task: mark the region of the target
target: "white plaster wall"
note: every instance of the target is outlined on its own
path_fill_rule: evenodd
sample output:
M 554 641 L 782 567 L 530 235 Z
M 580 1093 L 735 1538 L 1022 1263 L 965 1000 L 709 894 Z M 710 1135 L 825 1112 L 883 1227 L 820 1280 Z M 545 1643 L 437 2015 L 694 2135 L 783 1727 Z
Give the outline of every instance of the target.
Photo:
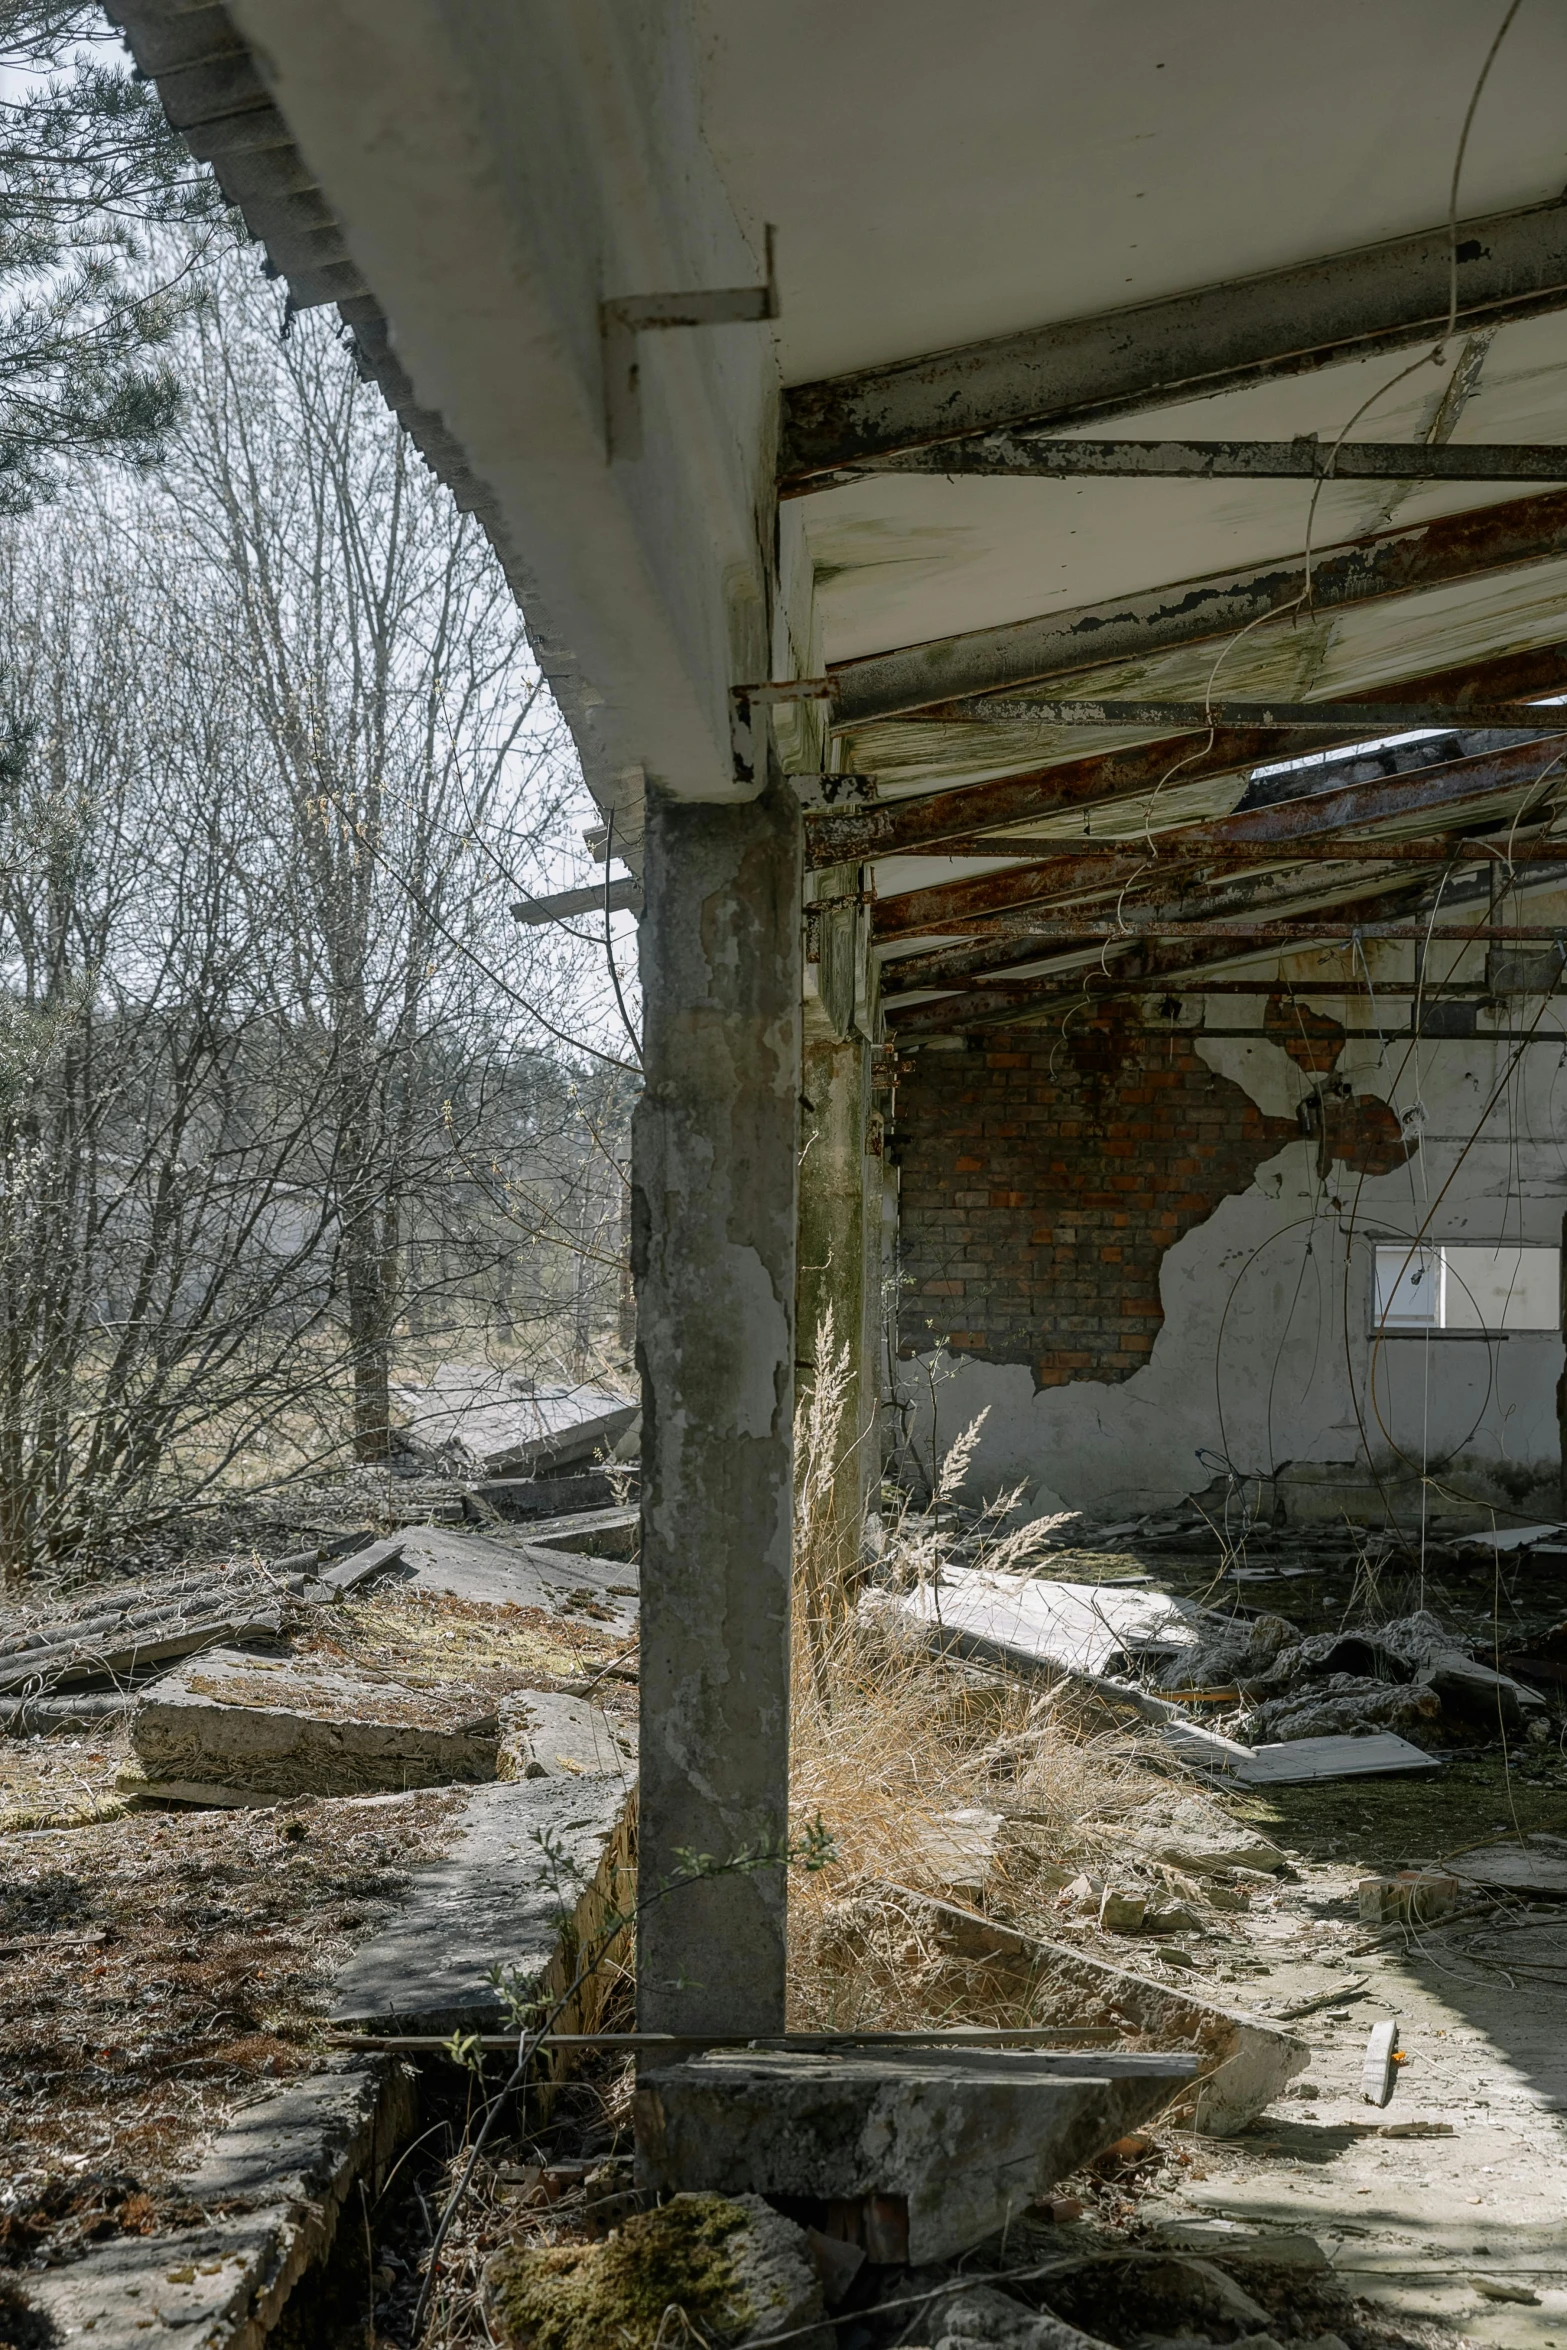
M 1454 1466 L 1428 1490 L 1434 1512 L 1484 1492 L 1497 1499 L 1555 1483 L 1560 1462 L 1555 1393 L 1564 1353 L 1557 1336 L 1385 1340 L 1373 1348 L 1368 1330 L 1374 1242 L 1427 1231 L 1432 1239 L 1560 1243 L 1567 1195 L 1567 1045 L 1553 1016 L 1543 1040 L 1522 1049 L 1516 1072 L 1475 1132 L 1517 1048 L 1494 1041 L 1347 1041 L 1334 1073 L 1407 1115 L 1422 1141 L 1413 1161 L 1386 1177 L 1363 1177 L 1338 1166 L 1319 1182 L 1314 1141 L 1291 1142 L 1165 1255 L 1159 1279 L 1165 1319 L 1146 1368 L 1117 1385 L 1086 1380 L 1036 1391 L 1030 1368 L 938 1354 L 905 1384 L 922 1459 L 985 1410 L 970 1489 L 988 1494 L 1022 1481 L 1039 1497 L 1113 1517 L 1167 1504 L 1212 1483 L 1227 1461 L 1245 1477 L 1269 1476 L 1295 1463 L 1303 1511 L 1309 1482 L 1382 1478 L 1403 1486 L 1444 1455 Z M 1272 1116 L 1290 1115 L 1311 1081 L 1280 1048 L 1260 1038 L 1200 1038 L 1198 1054 Z M 1263 997 L 1206 1000 L 1212 1027 L 1260 1026 Z M 1305 999 L 1348 1026 L 1369 1025 L 1365 1000 Z M 1504 1020 L 1527 1027 L 1539 1007 L 1533 1002 L 1503 1010 Z

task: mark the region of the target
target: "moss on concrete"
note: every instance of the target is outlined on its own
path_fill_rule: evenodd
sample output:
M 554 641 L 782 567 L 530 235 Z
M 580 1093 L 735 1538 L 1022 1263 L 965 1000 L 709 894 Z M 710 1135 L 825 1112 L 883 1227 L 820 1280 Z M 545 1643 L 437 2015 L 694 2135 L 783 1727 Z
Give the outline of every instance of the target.
M 508 2350 L 605 2350 L 611 2343 L 629 2350 L 652 2350 L 671 2304 L 682 2309 L 696 2331 L 725 2339 L 748 2325 L 753 2312 L 738 2288 L 732 2248 L 753 2217 L 742 2206 L 716 2195 L 690 2195 L 627 2219 L 615 2235 L 599 2244 L 520 2249 L 497 2256 L 487 2277 L 486 2308 L 492 2330 Z

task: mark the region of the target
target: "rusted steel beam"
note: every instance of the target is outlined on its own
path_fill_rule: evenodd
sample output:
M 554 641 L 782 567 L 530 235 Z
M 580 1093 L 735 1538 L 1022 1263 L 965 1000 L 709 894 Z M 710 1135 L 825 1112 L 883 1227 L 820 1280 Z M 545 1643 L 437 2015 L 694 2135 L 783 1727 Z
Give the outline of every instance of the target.
M 1062 427 L 1314 369 L 1407 346 L 1446 331 L 1453 246 L 1446 222 L 1423 232 L 1244 279 L 825 379 L 786 392 L 779 472 L 782 491 L 823 486 L 879 456 L 1025 425 Z M 1554 201 L 1463 223 L 1456 246 L 1459 321 L 1466 327 L 1567 307 L 1567 205 Z
M 1207 976 L 1275 948 L 1280 955 L 1302 951 L 1318 941 L 1276 941 L 1205 935 L 1197 928 L 1183 939 L 1140 937 L 1127 941 L 1081 942 L 1095 959 L 1066 969 L 1008 979 L 1002 978 L 924 1003 L 901 1005 L 895 997 L 884 997 L 885 1010 L 898 1040 L 942 1030 L 975 1028 L 1028 1017 L 1060 1005 L 1098 1001 L 1105 997 L 1179 991 L 1178 982 L 1189 980 L 1192 992 L 1264 993 L 1293 987 L 1300 995 L 1347 991 L 1340 979 L 1266 976 L 1216 977 Z M 1375 922 L 1405 923 L 1421 940 L 1427 935 L 1427 919 L 1410 920 L 1421 900 L 1404 888 L 1361 903 L 1356 928 L 1363 939 Z M 1478 933 L 1464 929 L 1448 943 L 1460 952 Z M 1429 980 L 1421 993 L 1441 993 L 1442 982 Z M 1390 980 L 1386 993 L 1417 992 Z M 1014 949 L 1005 957 L 1012 966 L 1025 958 Z M 993 970 L 1005 967 L 999 952 Z
M 1427 840 L 1374 841 L 1356 840 L 1328 846 L 1312 840 L 1258 844 L 1230 844 L 1222 850 L 1226 864 L 1308 862 L 1316 863 L 1498 861 L 1516 863 L 1560 858 L 1564 845 L 1532 844 L 1527 837 L 1506 849 L 1501 838 L 1440 835 Z M 1012 855 L 1059 860 L 1064 866 L 1077 865 L 1092 874 L 1101 862 L 1109 869 L 1146 867 L 1154 856 L 1163 861 L 1177 850 L 1181 858 L 1199 854 L 1206 839 L 1206 827 L 1194 826 L 1181 831 L 1155 832 L 1153 852 L 1140 837 L 1070 841 L 1054 835 L 1028 838 L 976 836 L 947 843 L 942 853 L 951 857 Z
M 1064 440 L 1024 428 L 924 446 L 867 462 L 859 477 L 881 473 L 998 477 L 1120 477 L 1170 479 L 1269 479 L 1488 482 L 1567 482 L 1567 446 L 1548 444 L 1333 443 L 1309 434 L 1289 441 Z
M 1202 846 L 1210 851 L 1287 841 L 1321 840 L 1341 829 L 1351 829 L 1468 801 L 1501 790 L 1526 788 L 1567 751 L 1567 738 L 1558 736 L 1389 778 L 1278 803 L 1222 819 L 1201 828 Z M 989 874 L 896 894 L 875 902 L 872 933 L 880 940 L 937 931 L 956 921 L 1014 909 L 1036 901 L 1042 893 L 1038 876 L 1047 875 L 1046 888 L 1057 886 L 1060 855 L 1036 864 L 1012 865 Z M 1179 830 L 1167 836 L 1174 855 L 1185 836 Z
M 1319 915 L 1261 917 L 1188 915 L 1182 919 L 1132 908 L 1108 917 L 1069 914 L 1057 919 L 1038 918 L 1011 927 L 1000 920 L 974 935 L 1006 936 L 1033 949 L 1128 937 L 1211 939 L 1221 937 L 1291 941 L 1395 939 L 1436 942 L 1539 940 L 1567 941 L 1567 925 L 1487 925 L 1461 931 L 1413 921 L 1404 923 L 1353 919 L 1336 908 Z
M 1145 660 L 1172 648 L 1224 636 L 1270 617 L 1304 610 L 1339 609 L 1567 557 L 1567 490 L 1476 508 L 1316 554 L 1308 571 L 1300 553 L 1252 570 L 1219 573 L 1111 598 L 1097 605 L 1017 621 L 840 662 L 831 667 L 833 724 L 840 732 L 971 696 L 1005 692 L 1062 673 L 1121 659 Z
M 1172 702 L 1077 699 L 1057 701 L 982 696 L 941 704 L 921 714 L 936 723 L 1106 727 L 1154 727 L 1192 731 L 1218 724 L 1229 728 L 1358 731 L 1368 736 L 1416 728 L 1449 728 L 1461 722 L 1453 707 L 1427 704 L 1298 702 Z M 1552 715 L 1533 704 L 1507 703 L 1463 712 L 1461 723 L 1478 729 L 1539 731 Z
M 995 780 L 891 801 L 867 803 L 805 815 L 806 863 L 814 868 L 936 848 L 956 835 L 1127 796 L 1156 785 L 1179 760 L 1181 781 L 1193 782 L 1327 747 L 1308 730 L 1289 730 L 1281 737 L 1260 729 L 1220 729 L 1210 747 L 1203 737 L 1172 737 L 1057 763 Z M 1378 687 L 1379 698 L 1398 707 L 1402 727 L 1410 704 L 1422 700 L 1448 703 L 1468 726 L 1473 704 L 1567 690 L 1567 640 L 1482 663 L 1471 663 Z

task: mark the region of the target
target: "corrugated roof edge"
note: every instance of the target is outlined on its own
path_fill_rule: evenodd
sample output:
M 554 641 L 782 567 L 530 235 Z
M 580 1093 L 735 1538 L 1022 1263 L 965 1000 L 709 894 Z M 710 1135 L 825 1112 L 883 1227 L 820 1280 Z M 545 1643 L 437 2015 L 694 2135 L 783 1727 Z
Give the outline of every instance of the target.
M 596 776 L 581 684 L 569 655 L 556 659 L 529 626 L 517 559 L 500 509 L 439 412 L 421 405 L 395 350 L 387 320 L 349 252 L 341 231 L 225 7 L 205 0 L 106 0 L 106 12 L 122 33 L 140 74 L 155 85 L 168 120 L 198 159 L 211 165 L 226 201 L 238 210 L 251 236 L 266 248 L 268 273 L 286 280 L 291 307 L 300 310 L 334 304 L 353 338 L 360 373 L 377 384 L 384 400 L 431 470 L 484 529 L 513 590 L 536 659 L 572 732 L 590 789 L 603 810 L 614 798 L 608 776 Z

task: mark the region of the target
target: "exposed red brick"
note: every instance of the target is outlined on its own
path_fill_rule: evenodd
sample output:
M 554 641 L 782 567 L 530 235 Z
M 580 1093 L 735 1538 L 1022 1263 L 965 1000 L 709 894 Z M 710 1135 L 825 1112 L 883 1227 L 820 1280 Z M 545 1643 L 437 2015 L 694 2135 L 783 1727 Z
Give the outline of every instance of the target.
M 1158 1269 L 1167 1247 L 1248 1184 L 1257 1167 L 1300 1133 L 1297 1122 L 1264 1116 L 1243 1090 L 1198 1059 L 1190 1033 L 1143 1030 L 1130 1010 L 1116 1005 L 1044 1049 L 1032 1031 L 1005 1032 L 981 1054 L 920 1053 L 898 1096 L 903 1271 L 909 1277 L 900 1352 L 923 1352 L 932 1342 L 926 1300 L 945 1298 L 963 1352 L 998 1362 L 1027 1362 L 1042 1387 L 1080 1377 L 1115 1383 L 1142 1368 L 1161 1322 Z M 1359 1100 L 1334 1127 L 1334 1146 L 1386 1152 L 1390 1141 L 1373 1114 L 1387 1106 Z M 982 1166 L 991 1188 L 982 1194 L 962 1186 Z M 1311 1049 L 1338 1054 L 1340 1030 Z M 981 1134 L 986 1146 L 982 1163 L 969 1154 Z

